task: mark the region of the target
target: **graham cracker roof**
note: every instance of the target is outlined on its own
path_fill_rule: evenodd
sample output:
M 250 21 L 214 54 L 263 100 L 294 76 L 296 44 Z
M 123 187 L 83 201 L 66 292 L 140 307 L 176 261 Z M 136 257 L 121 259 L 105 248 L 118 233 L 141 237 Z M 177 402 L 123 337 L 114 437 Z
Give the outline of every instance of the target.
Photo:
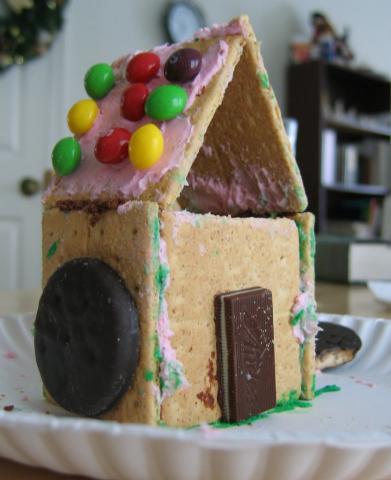
M 125 161 L 119 166 L 103 165 L 95 160 L 92 146 L 103 131 L 114 127 L 105 120 L 115 116 L 111 103 L 117 101 L 119 110 L 121 86 L 124 65 L 129 57 L 124 57 L 113 64 L 118 84 L 108 96 L 110 104 L 99 103 L 101 117 L 81 141 L 82 157 L 80 168 L 66 177 L 55 177 L 45 196 L 44 202 L 49 206 L 71 201 L 114 205 L 134 199 L 157 202 L 161 208 L 168 208 L 178 200 L 181 206 L 193 211 L 237 215 L 245 214 L 262 215 L 273 213 L 291 213 L 305 211 L 307 201 L 300 174 L 284 129 L 279 108 L 267 75 L 256 38 L 247 16 L 242 16 L 225 25 L 201 30 L 192 41 L 184 44 L 153 49 L 158 54 L 165 48 L 169 53 L 185 46 L 199 50 L 209 61 L 208 67 L 218 71 L 209 79 L 206 72 L 204 83 L 181 118 L 168 121 L 162 130 L 166 136 L 164 157 L 149 171 L 135 171 L 131 164 Z M 115 126 L 125 126 L 126 120 L 120 118 Z

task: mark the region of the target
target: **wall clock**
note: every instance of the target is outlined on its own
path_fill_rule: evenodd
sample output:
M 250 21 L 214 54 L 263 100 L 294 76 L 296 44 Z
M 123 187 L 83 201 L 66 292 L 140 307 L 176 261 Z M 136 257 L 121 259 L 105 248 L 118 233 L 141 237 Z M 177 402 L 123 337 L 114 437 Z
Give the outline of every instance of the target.
M 205 18 L 202 12 L 194 3 L 186 1 L 175 1 L 169 3 L 164 14 L 164 28 L 169 41 L 173 43 L 181 42 L 189 38 L 199 29 L 205 26 L 206 23 Z

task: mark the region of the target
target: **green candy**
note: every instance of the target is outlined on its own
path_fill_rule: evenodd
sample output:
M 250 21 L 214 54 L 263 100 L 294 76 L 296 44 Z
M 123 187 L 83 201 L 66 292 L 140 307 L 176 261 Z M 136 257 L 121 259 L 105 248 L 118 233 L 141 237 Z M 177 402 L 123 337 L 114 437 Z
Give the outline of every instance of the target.
M 156 120 L 163 121 L 173 119 L 182 113 L 187 105 L 188 95 L 185 89 L 176 85 L 163 85 L 154 89 L 149 95 L 146 101 L 145 107 L 145 111 L 148 116 Z
M 75 171 L 79 165 L 81 157 L 81 150 L 79 142 L 75 138 L 71 137 L 65 137 L 58 142 L 55 146 L 52 152 L 52 161 L 53 167 L 57 175 L 62 176 L 68 175 Z
M 84 83 L 86 91 L 91 98 L 96 99 L 100 99 L 104 97 L 112 88 L 115 82 L 114 72 L 112 68 L 109 64 L 101 63 L 92 66 L 87 72 L 84 79 Z

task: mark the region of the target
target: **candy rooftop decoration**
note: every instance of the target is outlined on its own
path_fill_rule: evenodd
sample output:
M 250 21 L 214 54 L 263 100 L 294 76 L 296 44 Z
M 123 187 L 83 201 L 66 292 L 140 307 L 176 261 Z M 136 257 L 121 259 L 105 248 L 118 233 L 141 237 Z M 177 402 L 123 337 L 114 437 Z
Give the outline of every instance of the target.
M 130 200 L 153 201 L 164 209 L 178 201 L 181 207 L 199 213 L 230 214 L 234 216 L 251 213 L 258 215 L 304 211 L 307 201 L 299 171 L 288 142 L 277 101 L 260 56 L 257 41 L 247 17 L 243 16 L 225 25 L 198 32 L 194 38 L 183 44 L 163 45 L 147 51 L 122 56 L 111 64 L 101 63 L 87 67 L 84 82 L 92 112 L 84 112 L 88 120 L 69 122 L 81 149 L 81 160 L 78 168 L 69 175 L 58 174 L 47 190 L 44 200 L 46 205 L 54 206 L 64 201 L 87 201 L 91 198 L 105 205 L 124 204 Z
M 7 0 L 6 3 L 9 9 L 7 13 L 0 18 L 0 73 L 5 70 L 14 65 L 20 65 L 45 53 L 49 48 L 55 39 L 63 24 L 64 7 L 68 4 L 68 0 L 27 0 L 23 1 L 13 0 Z
M 147 85 L 159 76 L 160 57 L 152 52 L 142 52 L 132 57 L 127 63 L 124 77 L 117 82 L 119 89 L 123 83 L 129 82 L 129 86 L 123 90 L 119 106 L 122 118 L 129 122 L 126 126 L 108 125 L 108 130 L 99 136 L 95 144 L 95 159 L 103 164 L 110 165 L 121 163 L 127 158 L 135 169 L 142 170 L 148 169 L 158 162 L 164 150 L 164 136 L 160 127 L 162 122 L 170 121 L 184 113 L 188 100 L 188 92 L 177 83 L 185 84 L 195 79 L 200 71 L 202 63 L 202 54 L 195 49 L 185 48 L 172 53 L 165 63 L 162 80 L 166 82 L 173 82 L 177 84 L 166 83 L 151 88 Z M 78 137 L 82 137 L 92 129 L 100 114 L 99 100 L 107 96 L 116 85 L 113 67 L 105 63 L 99 63 L 91 67 L 86 73 L 84 79 L 85 90 L 91 98 L 80 100 L 72 106 L 68 113 L 68 126 L 72 133 Z M 58 143 L 53 152 L 53 167 L 59 176 L 70 175 L 79 166 L 81 154 L 76 155 L 75 151 L 80 145 L 76 139 L 71 143 L 68 137 Z M 159 124 L 143 122 L 139 124 L 146 116 Z

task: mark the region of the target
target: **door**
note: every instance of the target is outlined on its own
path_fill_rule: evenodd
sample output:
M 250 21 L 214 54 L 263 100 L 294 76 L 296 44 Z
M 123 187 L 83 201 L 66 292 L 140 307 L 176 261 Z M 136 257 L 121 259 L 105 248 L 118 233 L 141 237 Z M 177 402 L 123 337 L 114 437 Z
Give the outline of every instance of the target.
M 26 289 L 39 288 L 41 273 L 41 189 L 45 170 L 49 169 L 51 148 L 61 129 L 58 112 L 61 108 L 63 100 L 59 91 L 59 78 L 63 53 L 63 39 L 59 38 L 51 50 L 44 57 L 20 67 L 13 67 L 0 75 L 0 291 L 16 289 Z M 20 186 L 23 179 L 30 179 L 22 192 Z
M 106 0 L 94 0 L 94 9 L 92 15 L 91 2 L 72 1 L 65 9 L 65 19 L 63 29 L 48 52 L 40 58 L 20 67 L 14 67 L 0 75 L 0 291 L 16 289 L 27 289 L 40 288 L 41 270 L 41 190 L 30 196 L 23 195 L 18 186 L 23 179 L 29 178 L 38 183 L 42 182 L 45 170 L 49 168 L 52 147 L 59 139 L 70 134 L 66 124 L 67 111 L 75 101 L 86 97 L 83 86 L 83 77 L 88 68 L 95 63 L 105 61 L 109 62 L 129 51 L 148 48 L 164 41 L 159 28 L 162 6 L 157 2 L 130 2 L 126 0 L 116 0 L 116 9 Z

